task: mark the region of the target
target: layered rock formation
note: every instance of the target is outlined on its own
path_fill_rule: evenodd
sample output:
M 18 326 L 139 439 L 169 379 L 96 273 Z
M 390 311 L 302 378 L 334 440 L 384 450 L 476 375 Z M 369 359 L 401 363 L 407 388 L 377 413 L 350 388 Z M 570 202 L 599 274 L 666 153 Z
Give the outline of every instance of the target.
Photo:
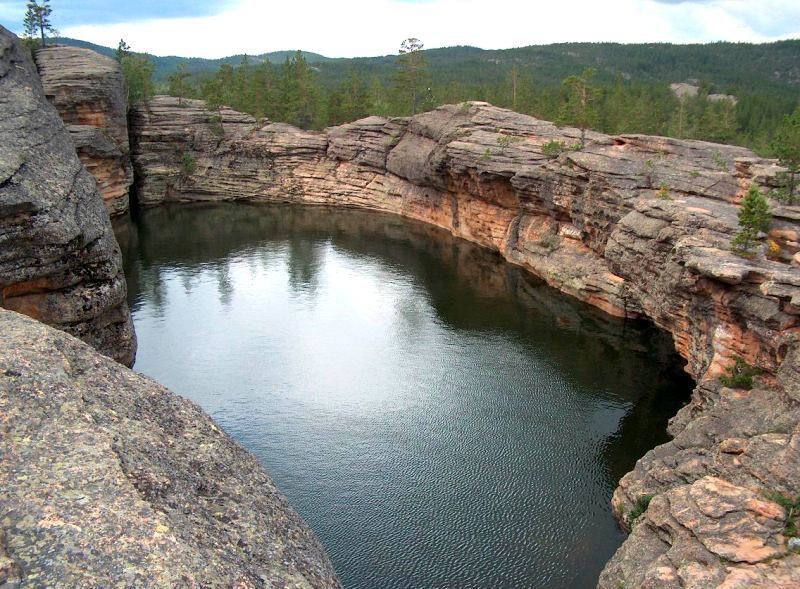
M 800 455 L 796 452 L 800 394 L 800 272 L 793 260 L 800 249 L 800 209 L 775 205 L 771 237 L 780 250 L 774 258 L 742 259 L 729 251 L 737 226 L 737 204 L 752 183 L 769 187 L 779 167 L 744 148 L 637 135 L 609 136 L 588 132 L 586 147 L 579 146 L 580 132 L 481 103 L 447 106 L 407 119 L 369 118 L 316 134 L 280 124 L 258 124 L 253 118 L 232 111 L 208 112 L 201 102 L 158 97 L 132 114 L 133 154 L 142 205 L 198 200 L 294 201 L 385 210 L 438 225 L 457 235 L 495 250 L 570 295 L 620 317 L 646 316 L 673 335 L 677 350 L 688 360 L 687 369 L 700 383 L 691 402 L 672 422 L 674 441 L 650 452 L 622 482 L 614 497 L 614 508 L 624 525 L 631 525 L 631 513 L 643 497 L 657 496 L 601 579 L 601 586 L 703 586 L 795 582 L 796 557 L 787 550 L 785 512 L 764 494 L 781 493 L 793 497 L 799 493 Z M 752 392 L 725 388 L 717 378 L 732 368 L 737 357 L 764 370 Z
M 99 354 L 75 338 L 17 314 L 0 309 L 0 474 L 3 523 L 0 533 L 0 584 L 4 587 L 165 587 L 340 588 L 326 553 L 309 528 L 290 507 L 255 458 L 224 433 L 199 407 Z
M 129 150 L 127 115 L 127 97 L 123 75 L 119 63 L 88 49 L 64 46 L 48 46 L 37 51 L 35 58 L 46 96 L 55 107 L 70 131 L 80 159 L 96 180 L 110 216 L 124 214 L 129 209 L 129 189 L 133 179 Z
M 126 290 L 119 249 L 112 232 L 108 216 L 94 180 L 75 155 L 73 142 L 55 110 L 47 101 L 34 66 L 11 33 L 0 26 L 0 306 L 21 312 L 77 336 L 104 353 L 126 364 L 132 364 L 137 346 L 126 301 Z

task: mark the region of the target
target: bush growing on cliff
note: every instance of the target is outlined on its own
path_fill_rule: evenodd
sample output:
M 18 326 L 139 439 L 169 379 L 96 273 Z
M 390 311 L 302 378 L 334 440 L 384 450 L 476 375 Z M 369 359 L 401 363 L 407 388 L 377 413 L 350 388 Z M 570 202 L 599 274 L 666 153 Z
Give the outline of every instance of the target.
M 655 494 L 646 494 L 637 498 L 636 502 L 629 514 L 629 523 L 632 525 L 647 509 L 650 503 L 655 496 Z
M 547 156 L 555 158 L 559 156 L 563 152 L 567 149 L 566 144 L 560 141 L 556 140 L 552 140 L 542 145 L 542 153 Z
M 753 255 L 752 249 L 759 239 L 759 233 L 768 231 L 771 221 L 771 214 L 767 200 L 756 185 L 752 185 L 742 203 L 742 207 L 738 214 L 740 230 L 731 242 L 733 252 L 748 258 Z
M 798 537 L 798 516 L 800 516 L 800 496 L 793 498 L 779 492 L 766 491 L 763 494 L 767 499 L 778 504 L 784 509 L 785 515 L 785 535 L 791 537 Z
M 763 372 L 761 370 L 747 363 L 740 357 L 736 357 L 734 366 L 729 371 L 728 376 L 722 376 L 718 379 L 725 387 L 738 389 L 751 390 L 753 386 L 753 378 Z
M 184 152 L 181 156 L 180 160 L 180 164 L 181 176 L 185 178 L 192 175 L 196 170 L 196 161 L 194 157 L 188 152 Z
M 219 137 L 223 137 L 225 134 L 221 115 L 217 114 L 213 114 L 208 117 L 208 125 L 210 130 L 215 136 Z

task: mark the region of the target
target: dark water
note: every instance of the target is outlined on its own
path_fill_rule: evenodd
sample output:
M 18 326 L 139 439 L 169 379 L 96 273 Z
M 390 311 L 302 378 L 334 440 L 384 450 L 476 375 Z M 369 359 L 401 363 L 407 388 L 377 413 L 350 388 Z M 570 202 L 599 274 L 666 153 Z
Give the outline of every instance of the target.
M 610 513 L 609 500 L 616 482 L 646 450 L 664 441 L 664 426 L 692 388 L 665 336 L 646 326 L 612 320 L 555 292 L 486 251 L 429 226 L 382 214 L 314 208 L 201 205 L 145 211 L 133 224 L 118 226 L 140 348 L 135 368 L 198 402 L 259 458 L 292 503 L 322 539 L 346 588 L 593 587 L 601 568 L 623 539 Z

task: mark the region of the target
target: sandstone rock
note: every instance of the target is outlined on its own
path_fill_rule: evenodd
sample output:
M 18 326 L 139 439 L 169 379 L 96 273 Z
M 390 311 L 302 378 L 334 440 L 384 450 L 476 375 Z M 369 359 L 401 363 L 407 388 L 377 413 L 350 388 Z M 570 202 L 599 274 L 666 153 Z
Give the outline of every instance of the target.
M 19 311 L 77 336 L 104 353 L 126 364 L 133 363 L 136 346 L 135 337 L 126 301 L 126 290 L 120 255 L 103 202 L 94 180 L 79 161 L 70 136 L 55 110 L 46 100 L 34 66 L 11 33 L 0 26 L 0 306 Z
M 697 481 L 676 487 L 653 498 L 646 512 L 637 520 L 630 538 L 615 555 L 602 573 L 598 587 L 602 589 L 617 589 L 622 583 L 626 587 L 794 587 L 800 585 L 800 555 L 789 552 L 784 534 L 786 513 L 779 505 L 747 489 L 714 477 L 705 477 Z
M 624 525 L 639 496 L 654 494 L 683 501 L 686 507 L 636 530 L 604 574 L 602 586 L 675 586 L 686 581 L 702 586 L 795 582 L 795 557 L 786 555 L 774 516 L 765 529 L 754 527 L 771 508 L 753 508 L 755 497 L 768 490 L 800 495 L 800 462 L 797 454 L 800 389 L 800 275 L 796 267 L 777 261 L 739 258 L 730 252 L 730 242 L 738 227 L 738 204 L 752 182 L 769 188 L 780 167 L 740 147 L 639 135 L 608 136 L 588 132 L 585 149 L 575 148 L 581 132 L 478 102 L 447 106 L 407 119 L 368 118 L 316 134 L 283 125 L 258 126 L 224 110 L 226 136 L 212 138 L 207 131 L 208 112 L 196 101 L 181 109 L 174 98 L 156 97 L 148 107 L 134 110 L 134 154 L 144 203 L 207 199 L 284 201 L 361 207 L 392 212 L 431 223 L 494 250 L 568 294 L 620 317 L 647 317 L 672 334 L 678 351 L 688 360 L 687 369 L 700 383 L 689 405 L 672 421 L 673 441 L 652 451 L 624 478 L 614 496 L 614 508 Z M 751 393 L 722 388 L 716 379 L 732 366 L 737 356 L 767 372 Z M 716 528 L 707 519 L 679 519 L 727 493 L 728 485 L 736 486 L 735 515 Z M 800 218 L 797 207 L 774 207 L 773 235 L 790 254 Z M 192 174 L 182 174 L 177 154 L 187 152 L 198 165 Z M 557 140 L 564 148 L 560 154 L 545 154 L 542 146 Z
M 35 58 L 46 96 L 56 108 L 72 134 L 80 158 L 97 182 L 110 215 L 121 215 L 129 210 L 129 188 L 133 180 L 129 151 L 127 115 L 127 98 L 123 74 L 118 63 L 89 49 L 64 46 L 48 46 L 37 51 Z
M 4 491 L 0 497 L 0 582 L 18 580 L 24 586 L 82 587 L 254 587 L 340 588 L 325 551 L 308 527 L 290 507 L 256 459 L 224 433 L 200 408 L 154 382 L 100 355 L 75 338 L 17 314 L 0 309 L 0 400 L 3 434 L 0 438 L 0 482 Z

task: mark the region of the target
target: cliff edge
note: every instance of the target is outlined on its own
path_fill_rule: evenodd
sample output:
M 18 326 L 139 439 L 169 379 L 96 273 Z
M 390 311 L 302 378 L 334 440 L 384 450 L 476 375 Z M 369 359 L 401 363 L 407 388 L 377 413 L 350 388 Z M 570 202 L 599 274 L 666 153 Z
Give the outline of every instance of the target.
M 14 35 L 0 26 L 0 306 L 20 312 L 79 337 L 103 353 L 127 365 L 134 363 L 136 340 L 126 300 L 126 287 L 120 252 L 95 181 L 76 156 L 74 143 L 55 109 L 48 103 L 34 66 Z
M 96 180 L 108 212 L 112 217 L 126 213 L 129 208 L 129 189 L 133 181 L 133 173 L 129 152 L 127 91 L 123 73 L 118 62 L 88 49 L 68 46 L 47 46 L 36 51 L 35 60 L 46 98 L 53 104 L 69 130 L 81 161 Z

